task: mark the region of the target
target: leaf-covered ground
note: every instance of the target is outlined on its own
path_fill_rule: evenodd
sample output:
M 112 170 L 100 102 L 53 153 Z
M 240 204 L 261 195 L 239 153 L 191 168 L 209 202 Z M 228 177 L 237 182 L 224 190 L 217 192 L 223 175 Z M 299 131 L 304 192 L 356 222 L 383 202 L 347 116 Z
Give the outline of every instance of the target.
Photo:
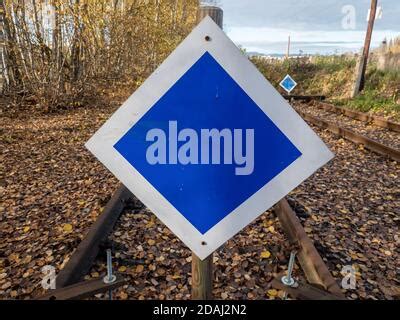
M 41 269 L 43 265 L 53 265 L 60 269 L 98 215 L 116 186 L 116 180 L 84 149 L 84 143 L 90 136 L 96 127 L 100 126 L 108 116 L 111 110 L 79 110 L 60 115 L 37 116 L 21 119 L 1 118 L 1 168 L 0 241 L 0 298 L 30 298 L 34 290 L 40 287 Z
M 128 278 L 130 283 L 115 293 L 117 297 L 123 299 L 190 299 L 191 273 L 191 252 L 149 211 L 137 202 L 135 208 L 126 211 L 121 218 L 109 240 L 109 244 L 114 250 L 114 258 L 116 269 Z M 272 289 L 270 283 L 274 276 L 286 269 L 290 249 L 277 220 L 272 213 L 266 213 L 217 251 L 214 255 L 215 276 L 214 295 L 216 299 L 257 299 L 278 298 L 283 296 L 283 292 Z M 106 271 L 105 258 L 104 254 L 98 258 L 87 279 L 96 278 L 104 275 Z M 105 297 L 100 294 L 98 298 Z
M 0 189 L 0 299 L 27 299 L 43 294 L 40 283 L 43 275 L 40 269 L 45 265 L 54 265 L 59 272 L 117 187 L 117 181 L 98 161 L 85 150 L 84 143 L 112 113 L 116 106 L 100 109 L 80 109 L 59 114 L 14 118 L 0 117 L 1 168 Z M 398 297 L 400 284 L 399 241 L 400 192 L 399 187 L 400 168 L 398 164 L 316 129 L 336 154 L 336 158 L 291 194 L 292 202 L 302 214 L 302 219 L 307 231 L 338 281 L 342 278 L 339 273 L 343 265 L 354 264 L 358 269 L 357 290 L 346 292 L 349 298 L 391 299 Z M 129 284 L 114 292 L 117 299 L 188 299 L 190 291 L 190 253 L 179 240 L 144 208 L 137 203 L 123 214 L 109 240 L 114 245 L 115 267 L 130 280 Z M 214 294 L 217 299 L 255 299 L 278 298 L 283 294 L 269 288 L 269 282 L 275 274 L 285 269 L 290 250 L 276 218 L 270 213 L 266 213 L 225 245 L 215 254 L 216 277 Z M 105 272 L 104 259 L 100 255 L 87 278 L 102 277 Z
M 336 156 L 331 163 L 314 174 L 312 178 L 307 180 L 297 189 L 291 195 L 298 203 L 303 205 L 312 216 L 304 222 L 306 231 L 314 242 L 321 255 L 326 259 L 328 267 L 335 277 L 341 277 L 340 272 L 343 266 L 353 265 L 357 271 L 357 290 L 347 292 L 352 298 L 385 299 L 400 298 L 400 164 L 364 149 L 363 147 L 336 137 L 329 133 L 313 127 L 330 147 Z

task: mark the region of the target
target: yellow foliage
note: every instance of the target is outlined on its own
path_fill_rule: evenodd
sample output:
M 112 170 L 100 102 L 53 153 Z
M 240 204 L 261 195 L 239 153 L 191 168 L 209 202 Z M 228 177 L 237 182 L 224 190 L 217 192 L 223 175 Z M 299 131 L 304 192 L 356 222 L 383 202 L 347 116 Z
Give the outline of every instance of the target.
M 272 254 L 268 251 L 263 251 L 261 254 L 261 258 L 264 259 L 268 259 L 271 255 Z

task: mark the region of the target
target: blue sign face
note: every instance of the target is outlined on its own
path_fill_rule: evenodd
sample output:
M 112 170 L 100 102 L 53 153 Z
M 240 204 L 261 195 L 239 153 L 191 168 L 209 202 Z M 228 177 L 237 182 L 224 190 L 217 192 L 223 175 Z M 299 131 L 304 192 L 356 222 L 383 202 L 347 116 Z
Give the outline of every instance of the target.
M 297 85 L 297 83 L 288 75 L 287 75 L 280 84 L 287 92 L 291 92 Z
M 113 147 L 173 206 L 202 234 L 204 234 L 301 156 L 300 152 L 207 51 Z

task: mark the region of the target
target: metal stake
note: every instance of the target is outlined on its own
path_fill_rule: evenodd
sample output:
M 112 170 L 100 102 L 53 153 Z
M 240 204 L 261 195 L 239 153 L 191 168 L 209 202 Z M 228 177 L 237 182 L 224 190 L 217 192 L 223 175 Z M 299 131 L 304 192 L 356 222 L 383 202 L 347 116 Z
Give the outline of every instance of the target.
M 288 272 L 287 276 L 283 276 L 281 279 L 282 283 L 286 286 L 291 287 L 296 287 L 297 285 L 296 281 L 295 280 L 292 276 L 293 269 L 295 260 L 295 257 L 297 252 L 296 251 L 292 251 L 290 255 L 289 263 L 288 268 Z M 287 294 L 285 291 L 285 294 L 283 298 L 285 301 L 287 298 Z
M 104 283 L 109 284 L 110 284 L 116 281 L 116 277 L 117 276 L 113 275 L 112 264 L 112 260 L 111 249 L 107 249 L 107 277 L 106 275 L 103 279 Z M 112 300 L 112 290 L 109 290 L 109 300 Z

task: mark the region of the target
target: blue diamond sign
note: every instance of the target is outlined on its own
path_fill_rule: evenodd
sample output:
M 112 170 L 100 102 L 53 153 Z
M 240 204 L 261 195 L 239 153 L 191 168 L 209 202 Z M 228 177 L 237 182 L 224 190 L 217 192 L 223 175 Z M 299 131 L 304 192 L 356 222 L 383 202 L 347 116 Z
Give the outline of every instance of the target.
M 184 41 L 86 144 L 88 149 L 202 260 L 286 195 L 319 168 L 331 159 L 333 155 L 319 138 L 213 21 L 207 16 Z
M 290 75 L 286 75 L 284 79 L 280 82 L 280 86 L 284 89 L 285 89 L 288 94 L 290 94 L 294 89 L 297 85 L 297 84 Z

